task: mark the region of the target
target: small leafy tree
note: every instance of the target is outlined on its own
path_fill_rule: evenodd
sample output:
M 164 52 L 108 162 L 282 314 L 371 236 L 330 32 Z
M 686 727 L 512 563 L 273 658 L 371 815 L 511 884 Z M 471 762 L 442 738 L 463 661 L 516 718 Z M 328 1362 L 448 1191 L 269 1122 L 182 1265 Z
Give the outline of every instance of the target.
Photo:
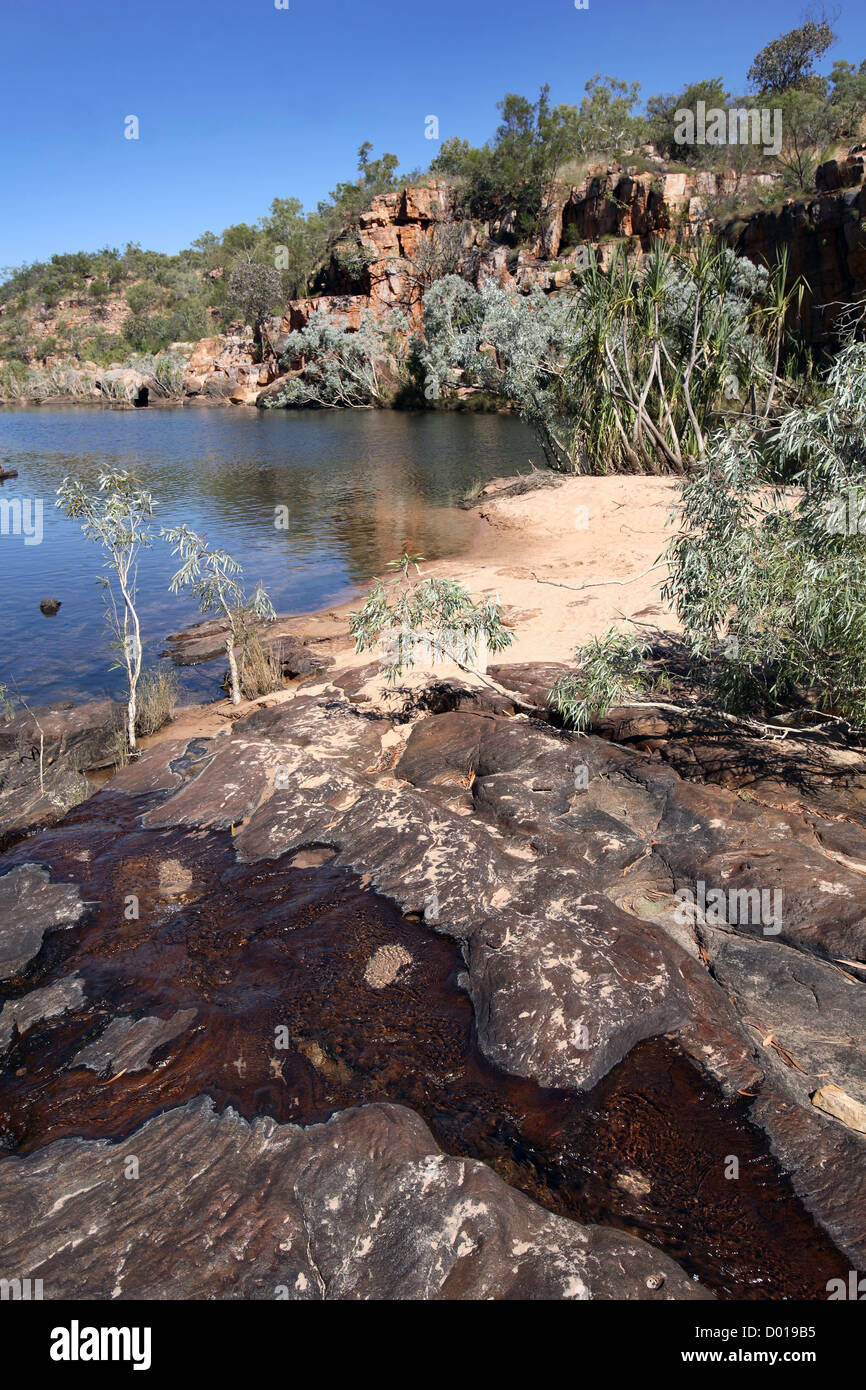
M 782 113 L 782 147 L 777 161 L 787 178 L 787 184 L 797 190 L 809 190 L 813 186 L 816 167 L 823 157 L 825 147 L 832 138 L 834 116 L 823 95 L 812 90 L 792 88 L 779 95 L 777 99 Z
M 711 161 L 718 162 L 720 151 L 711 146 L 685 145 L 679 144 L 676 139 L 677 123 L 676 112 L 686 110 L 696 111 L 698 102 L 703 101 L 707 108 L 726 109 L 731 98 L 721 77 L 714 77 L 690 84 L 677 95 L 669 94 L 660 94 L 649 97 L 646 103 L 646 136 L 664 156 L 682 161 L 698 162 L 702 155 L 710 155 Z M 724 150 L 725 162 L 731 157 L 730 147 Z
M 626 81 L 597 73 L 585 83 L 585 95 L 574 117 L 567 121 L 567 128 L 572 135 L 575 145 L 582 155 L 597 154 L 612 154 L 636 143 L 645 135 L 645 121 L 633 113 L 639 99 L 640 83 Z
M 499 653 L 512 643 L 512 636 L 503 623 L 498 599 L 490 597 L 477 604 L 464 586 L 453 579 L 426 576 L 413 580 L 410 572 L 421 575 L 419 563 L 424 556 L 405 554 L 387 565 L 396 574 L 390 585 L 377 581 L 361 610 L 350 615 L 349 627 L 358 652 L 380 648 L 383 657 L 382 666 L 390 685 L 396 682 L 405 669 L 451 660 L 464 672 L 485 678 L 478 662 L 481 645 L 490 653 Z
M 245 321 L 252 326 L 256 340 L 261 343 L 263 328 L 266 318 L 281 301 L 283 288 L 281 275 L 275 266 L 252 262 L 247 263 L 241 262 L 234 267 L 229 276 L 227 287 L 227 301 L 239 310 Z
M 369 408 L 386 403 L 393 375 L 388 365 L 396 369 L 399 357 L 404 350 L 406 321 L 399 313 L 391 313 L 384 322 L 369 311 L 363 314 L 358 330 L 353 332 L 334 323 L 325 311 L 314 313 L 305 327 L 287 335 L 282 360 L 284 366 L 296 369 L 286 379 L 279 392 L 267 397 L 265 403 L 268 407 L 303 406 Z
M 803 85 L 810 79 L 815 61 L 820 60 L 835 40 L 836 36 L 827 20 L 816 21 L 810 18 L 803 24 L 767 44 L 756 56 L 748 73 L 748 80 L 761 94 L 777 94 Z
M 254 629 L 256 620 L 273 620 L 275 614 L 271 601 L 262 587 L 257 586 L 252 596 L 248 598 L 239 582 L 243 566 L 226 552 L 209 548 L 206 537 L 200 536 L 185 525 L 173 528 L 163 528 L 161 535 L 173 548 L 173 554 L 184 562 L 170 581 L 170 590 L 176 594 L 188 587 L 197 599 L 202 613 L 222 613 L 228 621 L 226 648 L 230 669 L 231 701 L 235 706 L 241 703 L 241 685 L 237 656 L 238 647 L 243 649 Z
M 566 723 L 581 731 L 590 724 L 594 716 L 606 714 L 613 705 L 623 702 L 646 687 L 646 678 L 641 668 L 649 647 L 632 636 L 612 629 L 599 636 L 595 636 L 576 652 L 577 667 L 558 678 L 548 695 L 548 704 L 558 712 Z
M 130 752 L 136 749 L 136 715 L 137 687 L 142 665 L 141 629 L 136 604 L 138 559 L 142 549 L 152 544 L 151 520 L 155 502 L 133 474 L 124 469 L 99 474 L 97 491 L 93 494 L 81 479 L 65 478 L 58 489 L 56 505 L 68 516 L 79 521 L 86 540 L 98 543 L 106 552 L 105 568 L 111 573 L 100 578 L 109 626 L 114 635 L 112 644 L 119 652 L 113 668 L 124 670 L 127 678 L 127 718 L 126 735 Z

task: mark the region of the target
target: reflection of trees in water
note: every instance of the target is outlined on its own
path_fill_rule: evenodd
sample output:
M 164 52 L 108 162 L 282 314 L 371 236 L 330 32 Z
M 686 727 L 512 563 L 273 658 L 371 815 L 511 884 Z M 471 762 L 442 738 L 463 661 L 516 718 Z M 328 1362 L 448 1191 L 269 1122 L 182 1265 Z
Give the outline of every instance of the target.
M 3 667 L 21 673 L 22 692 L 33 702 L 117 693 L 105 659 L 103 624 L 97 588 L 98 557 L 83 546 L 78 528 L 54 511 L 53 494 L 63 477 L 70 474 L 94 482 L 103 469 L 130 467 L 158 500 L 157 521 L 166 525 L 187 523 L 241 561 L 251 582 L 262 578 L 279 611 L 309 611 L 338 600 L 377 573 L 405 547 L 434 560 L 460 547 L 460 529 L 472 526 L 468 515 L 449 510 L 476 480 L 526 469 L 533 448 L 531 432 L 515 418 L 387 412 L 271 412 L 266 415 L 194 408 L 135 413 L 74 410 L 3 413 L 9 454 L 33 494 L 45 498 L 45 542 L 42 547 L 4 551 L 5 603 L 0 599 L 5 644 Z M 196 605 L 167 594 L 172 563 L 168 548 L 158 544 L 142 555 L 139 586 L 147 663 L 155 661 L 168 634 L 199 620 Z M 53 589 L 64 602 L 61 624 L 32 621 L 40 598 Z M 276 507 L 289 508 L 288 530 L 274 526 Z

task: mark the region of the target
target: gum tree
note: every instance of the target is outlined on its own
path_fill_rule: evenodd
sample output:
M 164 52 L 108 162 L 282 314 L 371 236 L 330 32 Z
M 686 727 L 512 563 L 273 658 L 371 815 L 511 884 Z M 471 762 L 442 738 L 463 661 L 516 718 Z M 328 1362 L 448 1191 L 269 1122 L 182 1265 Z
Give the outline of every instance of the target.
M 275 617 L 273 606 L 265 590 L 259 584 L 251 596 L 246 595 L 239 581 L 242 571 L 241 564 L 225 551 L 210 548 L 205 537 L 199 535 L 185 525 L 173 528 L 162 528 L 161 536 L 173 547 L 172 553 L 183 562 L 170 581 L 170 590 L 176 594 L 188 588 L 197 599 L 202 614 L 222 613 L 228 622 L 226 649 L 230 669 L 231 701 L 233 705 L 241 704 L 241 694 L 237 652 L 248 640 L 256 619 L 269 621 Z
M 99 475 L 96 492 L 91 492 L 83 480 L 66 477 L 58 489 L 56 504 L 67 516 L 80 522 L 85 539 L 101 545 L 106 552 L 105 567 L 110 574 L 100 577 L 108 624 L 114 638 L 111 644 L 120 653 L 112 668 L 125 670 L 127 682 L 127 717 L 126 734 L 129 750 L 134 753 L 136 746 L 137 687 L 142 665 L 142 649 L 140 623 L 136 605 L 138 559 L 142 549 L 152 544 L 151 520 L 155 502 L 133 474 L 125 470 L 114 470 Z
M 479 652 L 498 653 L 510 645 L 513 637 L 503 624 L 499 603 L 493 596 L 477 604 L 463 585 L 453 579 L 421 575 L 419 563 L 424 557 L 407 553 L 387 566 L 395 574 L 390 584 L 377 581 L 361 610 L 350 615 L 349 627 L 358 652 L 379 648 L 383 654 L 382 667 L 391 685 L 407 670 L 426 662 L 453 661 L 460 669 L 493 685 L 480 668 Z M 413 569 L 418 578 L 411 579 Z

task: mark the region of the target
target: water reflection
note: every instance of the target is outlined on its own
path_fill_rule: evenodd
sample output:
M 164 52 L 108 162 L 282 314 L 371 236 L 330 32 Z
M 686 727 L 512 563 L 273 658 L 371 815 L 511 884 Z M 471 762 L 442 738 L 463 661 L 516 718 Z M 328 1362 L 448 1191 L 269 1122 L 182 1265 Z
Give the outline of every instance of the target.
M 158 520 L 168 526 L 184 521 L 242 560 L 248 581 L 263 581 L 279 612 L 305 612 L 346 598 L 405 545 L 435 559 L 457 549 L 469 518 L 451 509 L 475 480 L 522 471 L 538 453 L 531 431 L 511 417 L 383 412 L 267 412 L 194 408 L 121 412 L 69 407 L 58 409 L 0 410 L 0 459 L 19 476 L 3 485 L 2 498 L 44 498 L 44 536 L 42 544 L 25 546 L 23 535 L 0 534 L 0 613 L 3 636 L 0 677 L 33 703 L 58 698 L 78 699 L 121 692 L 119 673 L 111 671 L 96 580 L 102 558 L 96 548 L 84 546 L 78 527 L 54 510 L 54 492 L 68 472 L 95 481 L 100 471 L 113 467 L 133 468 L 158 500 Z M 142 556 L 138 586 L 149 660 L 155 659 L 166 634 L 198 619 L 195 603 L 166 593 L 173 562 L 166 547 L 159 545 Z M 219 672 L 214 666 L 186 673 L 189 693 L 197 698 L 216 695 Z M 56 617 L 43 616 L 38 605 L 47 596 L 63 601 Z M 288 509 L 288 528 L 280 530 L 278 508 Z

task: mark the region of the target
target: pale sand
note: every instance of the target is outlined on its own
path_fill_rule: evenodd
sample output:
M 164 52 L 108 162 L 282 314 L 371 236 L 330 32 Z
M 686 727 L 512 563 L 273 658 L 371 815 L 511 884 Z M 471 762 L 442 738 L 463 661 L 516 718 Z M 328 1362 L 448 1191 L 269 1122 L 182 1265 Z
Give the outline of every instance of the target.
M 664 566 L 653 569 L 676 525 L 668 522 L 679 492 L 676 480 L 630 476 L 566 478 L 556 488 L 546 488 L 515 497 L 481 501 L 474 544 L 469 552 L 428 567 L 432 572 L 457 576 L 475 596 L 496 592 L 515 628 L 515 641 L 500 661 L 570 661 L 575 647 L 612 626 L 637 631 L 625 618 L 675 631 L 679 624 L 658 594 L 668 571 Z
M 680 490 L 676 479 L 618 475 L 611 477 L 567 477 L 553 486 L 502 499 L 496 494 L 515 480 L 493 483 L 472 514 L 475 522 L 467 528 L 464 513 L 460 514 L 463 549 L 445 558 L 421 565 L 422 573 L 458 578 L 476 599 L 487 594 L 497 595 L 514 636 L 513 644 L 495 660 L 505 662 L 570 662 L 577 646 L 612 626 L 637 633 L 644 629 L 627 621 L 676 632 L 677 620 L 659 596 L 667 568 L 655 566 L 677 524 L 670 520 Z M 337 664 L 318 681 L 296 687 L 305 692 L 320 689 L 336 671 L 371 664 L 374 653 L 355 654 L 348 632 L 348 615 L 363 603 L 363 594 L 343 605 L 280 621 L 279 630 L 318 639 Z M 174 723 L 152 738 L 207 735 L 226 728 L 226 721 L 245 716 L 255 705 L 269 705 L 294 697 L 294 688 L 233 708 L 228 701 L 180 710 Z M 408 672 L 400 684 L 414 686 L 431 677 L 472 681 L 449 662 L 427 671 Z M 375 703 L 393 703 L 378 679 L 363 688 Z

